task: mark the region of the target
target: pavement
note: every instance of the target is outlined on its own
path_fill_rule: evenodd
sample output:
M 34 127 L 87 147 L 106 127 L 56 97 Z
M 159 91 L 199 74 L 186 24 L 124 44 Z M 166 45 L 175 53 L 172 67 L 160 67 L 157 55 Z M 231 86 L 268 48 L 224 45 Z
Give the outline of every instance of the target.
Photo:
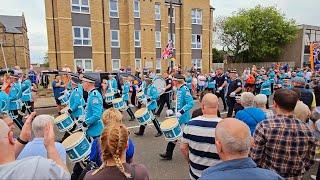
M 131 133 L 130 138 L 134 141 L 135 147 L 134 163 L 140 163 L 145 165 L 149 171 L 150 179 L 189 179 L 188 171 L 189 172 L 187 161 L 184 158 L 180 152 L 179 145 L 177 145 L 174 154 L 172 161 L 165 161 L 161 160 L 158 154 L 164 152 L 167 144 L 163 136 L 161 137 L 155 138 L 156 131 L 153 125 L 149 125 L 146 129 L 145 135 L 142 137 L 138 137 L 133 134 L 136 130 L 137 132 L 139 126 L 137 121 L 129 121 L 129 115 L 125 112 L 123 112 L 124 118 L 123 122 L 128 128 Z M 55 106 L 55 102 L 53 98 L 39 98 L 35 104 L 37 108 L 36 111 L 40 114 L 47 114 L 56 115 L 57 109 Z M 63 134 L 61 133 L 55 128 L 56 135 L 58 140 L 62 139 Z M 165 107 L 159 119 L 158 120 L 161 122 L 165 120 Z M 313 166 L 311 170 L 311 174 L 316 174 L 318 162 L 317 165 Z M 69 160 L 67 164 L 70 171 L 72 171 L 73 165 Z M 310 173 L 307 173 L 304 179 L 310 179 Z M 199 104 L 197 101 L 193 109 L 199 108 Z M 220 108 L 223 117 L 227 114 L 222 111 L 221 106 Z M 132 108 L 133 112 L 137 110 L 136 108 Z M 43 107 L 50 106 L 47 108 Z

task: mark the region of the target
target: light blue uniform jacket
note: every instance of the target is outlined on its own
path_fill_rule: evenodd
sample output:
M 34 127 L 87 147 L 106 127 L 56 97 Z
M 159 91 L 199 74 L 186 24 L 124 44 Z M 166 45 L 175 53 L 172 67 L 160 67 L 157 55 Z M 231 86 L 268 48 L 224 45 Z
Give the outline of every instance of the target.
M 74 118 L 78 118 L 82 115 L 84 114 L 83 103 L 83 97 L 81 97 L 80 90 L 77 88 L 76 88 L 72 90 L 69 99 L 69 107 L 72 111 L 71 116 Z
M 152 84 L 150 84 L 147 89 L 147 96 L 149 96 L 150 100 L 150 101 L 147 108 L 151 111 L 154 110 L 158 108 L 157 102 L 159 95 L 157 91 L 157 88 Z
M 9 101 L 9 97 L 4 91 L 0 90 L 0 113 L 7 113 L 8 109 Z
M 182 85 L 177 91 L 177 111 L 181 113 L 183 115 L 179 118 L 179 122 L 181 125 L 184 124 L 188 123 L 191 118 L 190 114 L 190 110 L 192 109 L 194 105 L 194 101 L 192 95 L 191 96 L 189 89 L 185 86 L 187 85 Z
M 22 85 L 22 95 L 21 100 L 24 102 L 30 102 L 32 99 L 32 93 L 31 89 L 32 85 L 31 81 L 28 79 L 26 79 L 26 80 L 22 82 L 21 87 Z
M 22 108 L 21 105 L 22 107 L 21 103 L 21 99 L 20 99 L 22 95 L 21 87 L 21 83 L 20 82 L 16 82 L 16 84 L 15 82 L 11 88 L 10 87 L 9 96 L 9 102 L 10 100 L 8 110 L 18 110 Z
M 85 121 L 88 126 L 88 128 L 86 132 L 87 134 L 87 136 L 92 137 L 99 136 L 102 134 L 104 127 L 103 123 L 101 119 L 103 111 L 103 99 L 100 93 L 96 90 L 92 90 L 89 94 L 87 104 L 85 111 Z

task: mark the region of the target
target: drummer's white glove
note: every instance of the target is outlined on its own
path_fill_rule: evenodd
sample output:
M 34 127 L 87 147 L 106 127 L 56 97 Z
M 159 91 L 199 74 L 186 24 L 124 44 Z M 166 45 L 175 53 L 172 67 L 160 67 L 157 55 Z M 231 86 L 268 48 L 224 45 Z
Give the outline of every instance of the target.
M 220 87 L 219 86 L 218 91 L 220 91 L 224 88 Z
M 175 116 L 176 114 L 176 118 L 179 118 L 183 115 L 179 112 L 176 112 Z
M 232 94 L 231 92 L 229 96 L 231 97 L 235 97 L 236 93 L 234 92 L 232 92 Z
M 162 88 L 163 91 L 167 90 L 165 89 L 167 88 Z
M 120 93 L 120 90 L 117 90 L 118 93 Z

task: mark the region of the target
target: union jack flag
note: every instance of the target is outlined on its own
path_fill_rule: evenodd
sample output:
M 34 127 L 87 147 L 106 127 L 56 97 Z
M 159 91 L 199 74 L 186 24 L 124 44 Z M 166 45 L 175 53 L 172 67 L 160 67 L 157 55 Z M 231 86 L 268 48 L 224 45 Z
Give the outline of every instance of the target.
M 165 49 L 163 50 L 162 55 L 162 59 L 171 59 L 173 56 L 173 41 L 171 40 L 170 39 Z

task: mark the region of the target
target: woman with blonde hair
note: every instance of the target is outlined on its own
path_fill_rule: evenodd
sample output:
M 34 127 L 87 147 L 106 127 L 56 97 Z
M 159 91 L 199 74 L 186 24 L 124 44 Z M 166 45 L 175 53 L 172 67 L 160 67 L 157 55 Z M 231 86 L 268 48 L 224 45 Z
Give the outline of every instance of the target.
M 118 110 L 114 108 L 110 108 L 106 110 L 105 110 L 102 116 L 102 119 L 105 127 L 108 127 L 110 124 L 115 123 L 122 123 L 123 116 L 122 113 Z
M 106 128 L 102 135 L 100 140 L 101 144 L 103 164 L 96 170 L 92 170 L 86 173 L 85 180 L 89 180 L 93 179 L 97 180 L 102 179 L 111 179 L 115 180 L 130 179 L 139 180 L 145 179 L 149 179 L 149 175 L 147 170 L 144 165 L 138 164 L 133 165 L 126 163 L 126 149 L 128 145 L 129 135 L 128 130 L 125 125 L 118 123 L 113 123 L 110 127 Z

